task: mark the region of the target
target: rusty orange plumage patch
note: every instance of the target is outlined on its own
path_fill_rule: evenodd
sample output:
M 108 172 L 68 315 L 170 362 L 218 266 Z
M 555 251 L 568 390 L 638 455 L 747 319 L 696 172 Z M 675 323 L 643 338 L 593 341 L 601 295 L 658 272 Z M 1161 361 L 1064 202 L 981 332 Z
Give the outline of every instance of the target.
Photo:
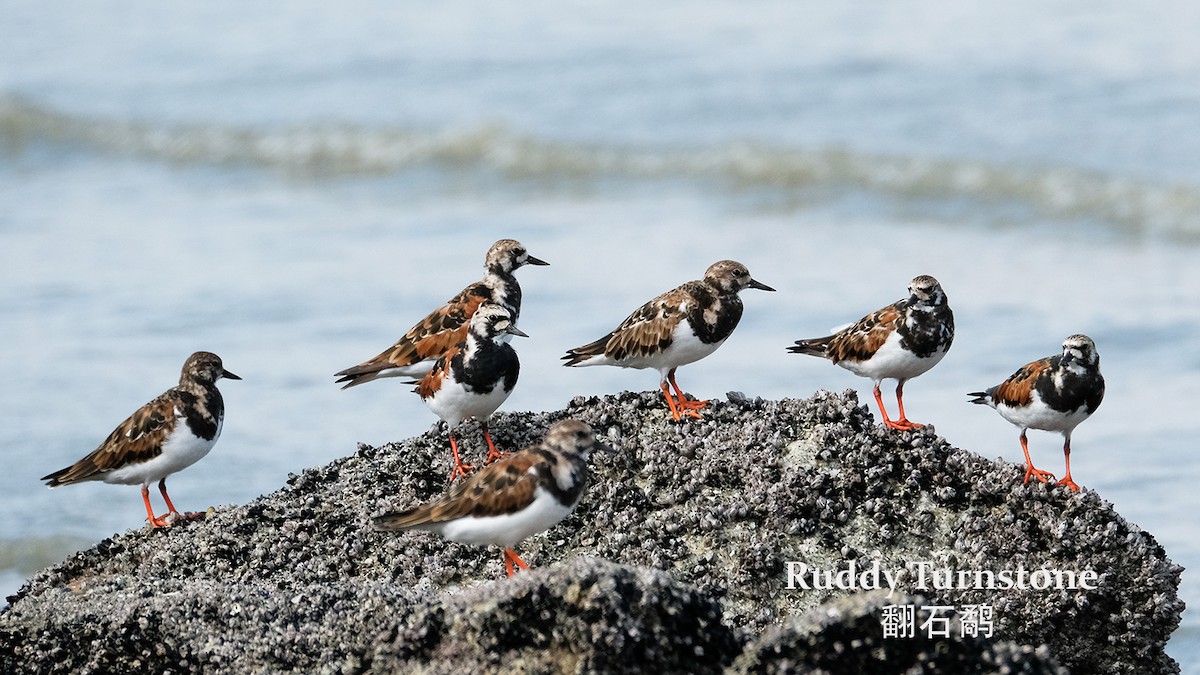
M 424 399 L 431 397 L 440 389 L 453 359 L 462 352 L 463 342 L 446 351 L 438 360 L 431 371 L 419 381 L 415 391 Z
M 901 303 L 896 303 L 866 316 L 852 327 L 833 336 L 826 349 L 827 356 L 835 363 L 843 360 L 862 361 L 869 359 L 876 353 L 888 338 L 904 315 Z
M 1023 407 L 1029 405 L 1038 380 L 1047 371 L 1051 368 L 1051 358 L 1048 357 L 1028 364 L 1020 369 L 998 386 L 992 394 L 995 401 L 1013 407 Z

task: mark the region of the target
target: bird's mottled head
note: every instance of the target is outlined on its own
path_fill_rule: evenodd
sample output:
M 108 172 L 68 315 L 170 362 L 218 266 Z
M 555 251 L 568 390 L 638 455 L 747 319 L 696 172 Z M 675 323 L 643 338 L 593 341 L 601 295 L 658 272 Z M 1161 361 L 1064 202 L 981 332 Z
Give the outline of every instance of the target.
M 1087 367 L 1098 367 L 1099 358 L 1094 341 L 1088 336 L 1081 334 L 1075 334 L 1065 339 L 1062 345 L 1063 349 L 1063 356 L 1060 363 L 1065 366 L 1074 363 L 1081 364 Z
M 469 330 L 479 337 L 487 339 L 494 339 L 507 334 L 525 337 L 529 336 L 518 329 L 515 325 L 512 314 L 506 307 L 497 303 L 486 302 L 477 309 L 470 319 Z
M 195 381 L 212 383 L 222 378 L 238 380 L 243 379 L 224 369 L 220 357 L 210 352 L 200 351 L 191 355 L 183 365 L 180 381 Z
M 487 253 L 485 260 L 485 266 L 489 271 L 509 273 L 526 264 L 544 266 L 548 263 L 530 255 L 524 246 L 518 241 L 511 239 L 503 239 L 494 243 Z
M 587 424 L 579 420 L 569 419 L 554 424 L 548 431 L 543 443 L 547 448 L 571 454 L 576 454 L 586 459 L 594 452 L 614 452 L 611 447 L 597 440 L 592 428 Z
M 911 303 L 929 304 L 936 305 L 946 302 L 946 296 L 940 284 L 934 277 L 927 275 L 921 275 L 912 279 L 908 287 Z
M 726 293 L 735 293 L 746 288 L 753 288 L 768 291 L 776 290 L 753 279 L 745 266 L 735 261 L 729 260 L 722 260 L 711 265 L 706 271 L 704 277 L 705 281 Z

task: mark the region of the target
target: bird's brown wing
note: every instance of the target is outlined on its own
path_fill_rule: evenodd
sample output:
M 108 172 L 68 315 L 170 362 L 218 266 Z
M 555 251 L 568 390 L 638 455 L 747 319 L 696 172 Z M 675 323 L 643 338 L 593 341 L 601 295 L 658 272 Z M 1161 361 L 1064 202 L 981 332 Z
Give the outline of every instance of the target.
M 829 339 L 825 355 L 835 363 L 845 360 L 856 361 L 864 361 L 870 359 L 879 349 L 904 318 L 903 300 L 871 313 L 853 325 L 838 332 Z
M 140 408 L 118 426 L 99 447 L 69 467 L 43 477 L 52 487 L 91 479 L 130 463 L 142 462 L 158 456 L 162 451 L 162 445 L 177 423 L 178 398 L 176 390 L 169 390 Z
M 500 460 L 474 473 L 444 496 L 425 505 L 375 518 L 374 523 L 378 530 L 396 530 L 449 521 L 468 516 L 485 516 L 510 514 L 528 506 L 533 500 L 543 472 L 529 470 L 538 464 L 548 461 L 535 452 L 523 451 Z
M 565 358 L 569 366 L 584 361 L 589 357 L 603 354 L 616 361 L 632 357 L 647 356 L 658 352 L 670 345 L 673 339 L 673 334 L 680 322 L 686 318 L 687 307 L 691 297 L 685 285 L 663 294 L 646 303 L 630 315 L 613 331 L 603 338 L 587 345 L 570 350 Z
M 393 368 L 408 366 L 424 360 L 440 356 L 466 338 L 469 319 L 482 303 L 490 299 L 490 295 L 482 284 L 476 284 L 465 289 L 441 307 L 430 314 L 412 328 L 391 347 L 363 363 L 336 373 L 339 382 L 348 382 L 347 387 L 375 379 L 378 373 Z
M 1012 407 L 1020 407 L 1028 405 L 1032 400 L 1032 396 L 1038 381 L 1042 377 L 1053 367 L 1051 356 L 1030 363 L 1019 369 L 991 392 L 991 396 L 996 403 L 1002 403 Z

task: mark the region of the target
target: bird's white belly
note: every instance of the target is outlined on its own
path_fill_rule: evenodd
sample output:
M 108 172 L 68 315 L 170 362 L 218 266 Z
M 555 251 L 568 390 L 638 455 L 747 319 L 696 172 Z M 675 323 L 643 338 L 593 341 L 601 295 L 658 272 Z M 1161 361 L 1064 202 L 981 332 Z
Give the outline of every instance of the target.
M 653 368 L 665 373 L 671 369 L 700 360 L 713 353 L 724 343 L 725 339 L 712 343 L 704 343 L 695 335 L 687 321 L 681 321 L 673 332 L 671 342 L 664 350 L 645 355 L 635 355 L 617 360 L 602 356 L 583 362 L 577 365 L 613 365 L 621 367 L 641 369 Z
M 1086 406 L 1080 406 L 1076 411 L 1066 414 L 1054 410 L 1044 403 L 1035 391 L 1032 402 L 1027 406 L 1021 407 L 1011 407 L 1002 403 L 996 405 L 996 410 L 1008 421 L 1022 428 L 1035 429 L 1065 433 L 1069 433 L 1089 416 L 1086 410 Z
M 898 332 L 893 332 L 870 359 L 863 361 L 842 360 L 837 364 L 857 375 L 875 380 L 887 378 L 903 379 L 907 380 L 923 374 L 940 362 L 945 355 L 946 351 L 938 351 L 926 358 L 920 358 L 900 345 L 901 337 Z
M 176 431 L 163 444 L 161 453 L 148 461 L 128 464 L 108 472 L 103 477 L 104 482 L 118 484 L 136 484 L 147 485 L 162 479 L 195 463 L 208 454 L 219 437 L 223 420 L 218 420 L 217 432 L 212 440 L 205 440 L 194 435 L 187 429 L 185 420 L 181 419 L 177 421 Z
M 465 544 L 485 545 L 490 544 L 513 547 L 525 538 L 548 529 L 568 516 L 574 507 L 564 505 L 543 488 L 539 487 L 531 504 L 524 509 L 511 514 L 481 517 L 469 516 L 441 524 L 440 533 L 448 539 Z
M 466 419 L 473 417 L 485 421 L 501 406 L 511 393 L 503 390 L 502 381 L 497 383 L 488 394 L 481 394 L 469 391 L 460 384 L 447 377 L 438 391 L 431 397 L 425 400 L 430 409 L 453 428 Z

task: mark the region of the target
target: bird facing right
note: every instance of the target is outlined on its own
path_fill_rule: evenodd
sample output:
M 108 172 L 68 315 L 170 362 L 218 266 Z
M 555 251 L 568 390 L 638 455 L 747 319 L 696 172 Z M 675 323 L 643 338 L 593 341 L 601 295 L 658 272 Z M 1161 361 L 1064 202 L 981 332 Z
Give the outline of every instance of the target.
M 949 350 L 954 338 L 954 320 L 946 295 L 938 281 L 932 276 L 923 275 L 913 278 L 908 287 L 909 297 L 873 312 L 852 325 L 825 337 L 800 340 L 787 349 L 791 352 L 824 357 L 859 376 L 870 378 L 874 383 L 873 392 L 885 426 L 899 430 L 908 430 L 923 426 L 907 420 L 903 402 L 903 388 L 906 381 L 927 372 L 941 360 Z M 884 406 L 880 388 L 881 380 L 890 378 L 897 379 L 896 395 L 899 411 L 898 420 L 890 419 Z
M 371 359 L 335 374 L 344 389 L 385 377 L 401 377 L 420 378 L 429 372 L 438 358 L 466 338 L 471 317 L 482 304 L 489 302 L 502 305 L 511 312 L 514 325 L 519 318 L 522 299 L 521 288 L 513 273 L 524 265 L 544 266 L 550 264 L 531 255 L 519 241 L 503 239 L 494 243 L 487 252 L 485 260 L 486 275 L 482 280 L 470 285 L 414 326 L 391 347 Z
M 1099 357 L 1093 340 L 1085 335 L 1077 334 L 1069 337 L 1062 344 L 1063 354 L 1040 359 L 1025 365 L 1002 383 L 985 391 L 971 393 L 971 403 L 987 405 L 995 409 L 1007 420 L 1021 429 L 1020 440 L 1026 463 L 1025 484 L 1032 477 L 1044 483 L 1054 478 L 1054 474 L 1034 468 L 1029 452 L 1026 433 L 1030 428 L 1058 432 L 1064 435 L 1065 477 L 1057 482 L 1077 492 L 1081 487 L 1073 481 L 1070 468 L 1071 436 L 1073 429 L 1088 418 L 1101 404 L 1105 391 L 1105 384 L 1099 368 Z
M 608 365 L 634 369 L 654 368 L 660 372 L 660 387 L 674 421 L 680 421 L 683 415 L 698 418 L 707 401 L 688 399 L 677 383 L 674 375 L 678 367 L 697 361 L 711 354 L 727 340 L 740 321 L 743 311 L 739 291 L 749 288 L 770 291 L 774 289 L 752 278 L 747 268 L 737 261 L 723 260 L 710 265 L 702 279 L 687 282 L 650 300 L 632 313 L 615 329 L 596 341 L 570 350 L 562 358 L 569 367 Z M 668 385 L 675 389 L 674 399 Z
M 487 461 L 491 462 L 500 457 L 488 430 L 488 420 L 512 392 L 519 374 L 519 358 L 507 339 L 512 335 L 528 337 L 525 333 L 516 328 L 512 313 L 502 305 L 488 302 L 480 306 L 470 319 L 468 332 L 464 340 L 438 358 L 431 371 L 418 381 L 414 390 L 432 411 L 447 423 L 454 464 L 450 480 L 466 475 L 473 467 L 464 463 L 459 454 L 455 434 L 457 426 L 470 417 L 479 420 L 488 449 Z
M 483 468 L 456 485 L 445 495 L 424 505 L 375 517 L 372 524 L 376 530 L 389 531 L 420 529 L 432 531 L 452 541 L 477 545 L 498 545 L 504 547 L 504 562 L 508 576 L 514 575 L 514 566 L 524 569 L 529 568 L 513 548 L 529 536 L 547 530 L 568 516 L 578 504 L 588 480 L 588 463 L 592 453 L 598 451 L 612 452 L 611 448 L 597 440 L 590 426 L 580 420 L 564 420 L 551 426 L 542 443 L 512 454 Z
M 148 520 L 154 528 L 170 526 L 182 518 L 196 518 L 205 514 L 179 513 L 167 493 L 166 478 L 203 458 L 215 444 L 223 427 L 224 401 L 215 383 L 222 378 L 241 380 L 238 376 L 224 369 L 222 361 L 216 354 L 200 351 L 191 355 L 184 363 L 178 384 L 144 405 L 116 427 L 99 447 L 72 465 L 43 477 L 51 488 L 87 481 L 97 480 L 112 484 L 140 485 Z M 156 481 L 169 513 L 156 517 L 149 499 L 149 485 Z

